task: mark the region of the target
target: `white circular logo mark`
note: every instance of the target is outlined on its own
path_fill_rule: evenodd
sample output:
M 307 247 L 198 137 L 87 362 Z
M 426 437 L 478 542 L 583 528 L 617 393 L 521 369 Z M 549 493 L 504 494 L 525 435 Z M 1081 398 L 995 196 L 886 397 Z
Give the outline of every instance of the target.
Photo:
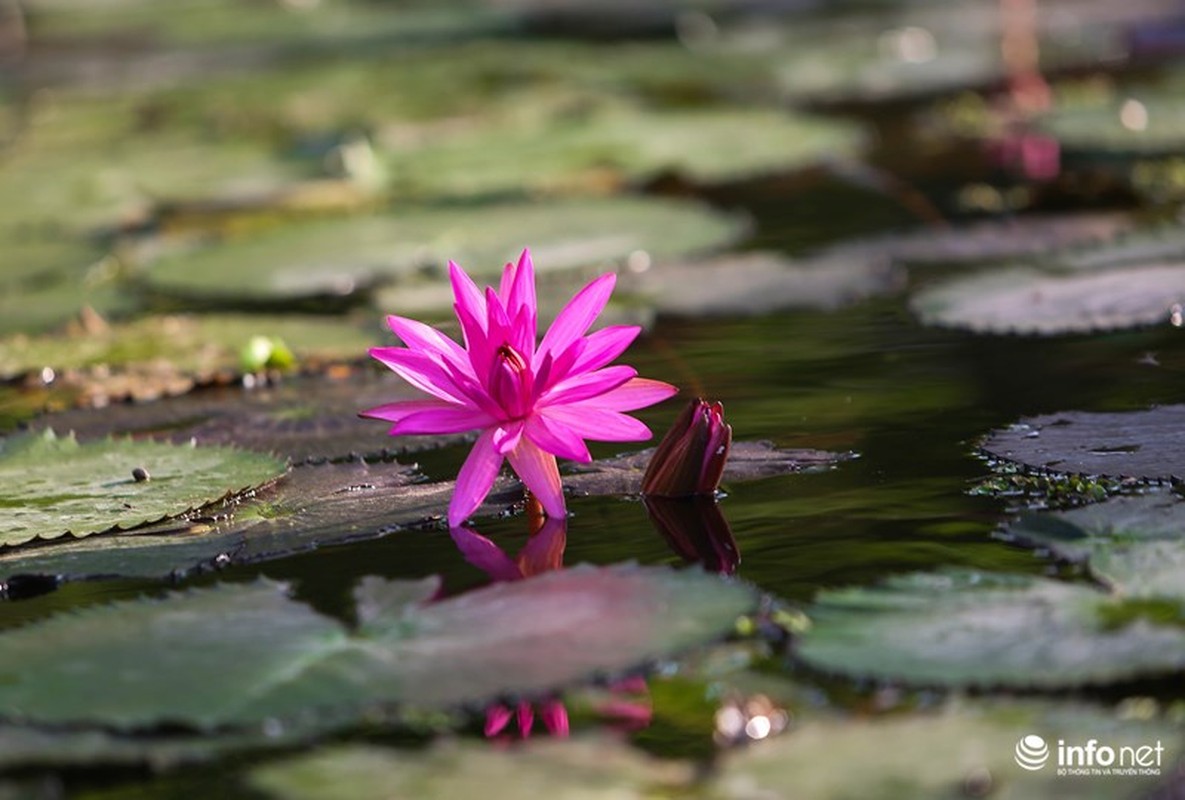
M 1024 769 L 1031 771 L 1035 771 L 1043 768 L 1049 758 L 1050 752 L 1047 744 L 1041 736 L 1030 734 L 1020 739 L 1016 744 L 1014 757 L 1017 764 Z

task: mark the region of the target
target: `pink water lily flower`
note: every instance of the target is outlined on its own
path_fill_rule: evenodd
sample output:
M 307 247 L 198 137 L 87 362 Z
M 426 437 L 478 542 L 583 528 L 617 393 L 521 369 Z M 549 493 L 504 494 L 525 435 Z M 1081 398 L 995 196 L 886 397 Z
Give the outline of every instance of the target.
M 516 264 L 506 264 L 499 287 L 481 290 L 457 264 L 449 263 L 456 313 L 464 339 L 464 348 L 435 328 L 408 318 L 388 316 L 388 325 L 407 347 L 374 347 L 369 353 L 431 399 L 390 403 L 362 412 L 363 416 L 392 421 L 391 434 L 443 434 L 482 431 L 460 471 L 448 514 L 449 526 L 459 525 L 482 504 L 506 459 L 550 517 L 563 518 L 566 512 L 556 456 L 587 463 L 591 458 L 584 439 L 619 442 L 648 440 L 652 433 L 643 423 L 623 413 L 648 406 L 674 395 L 677 388 L 663 382 L 640 378 L 632 367 L 611 364 L 641 332 L 637 326 L 611 326 L 584 335 L 606 305 L 617 277 L 609 273 L 593 280 L 569 301 L 538 344 L 534 266 L 526 249 Z

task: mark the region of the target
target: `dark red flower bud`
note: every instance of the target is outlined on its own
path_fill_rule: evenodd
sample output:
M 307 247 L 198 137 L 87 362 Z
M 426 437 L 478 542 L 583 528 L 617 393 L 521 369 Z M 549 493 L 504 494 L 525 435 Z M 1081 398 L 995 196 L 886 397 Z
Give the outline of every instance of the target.
M 718 487 L 730 449 L 732 433 L 731 427 L 724 422 L 722 405 L 697 398 L 690 403 L 663 438 L 652 457 L 644 477 L 642 487 L 643 494 L 664 497 L 679 497 L 714 494 Z

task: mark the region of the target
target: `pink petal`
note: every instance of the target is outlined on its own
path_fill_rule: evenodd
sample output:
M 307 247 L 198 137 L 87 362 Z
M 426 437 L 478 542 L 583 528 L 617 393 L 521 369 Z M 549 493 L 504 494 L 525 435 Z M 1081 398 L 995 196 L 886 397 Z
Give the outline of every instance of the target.
M 524 430 L 524 423 L 519 421 L 500 424 L 494 427 L 493 444 L 495 451 L 500 455 L 505 456 L 518 445 Z
M 570 728 L 568 713 L 564 705 L 559 700 L 552 700 L 541 703 L 540 712 L 545 726 L 550 733 L 556 737 L 565 738 L 569 736 Z
M 448 511 L 448 522 L 450 527 L 457 527 L 479 507 L 489 492 L 505 459 L 495 451 L 492 442 L 494 433 L 492 429 L 487 429 L 478 438 L 458 475 L 456 487 Z
M 638 377 L 634 377 L 618 387 L 597 397 L 595 402 L 598 407 L 616 411 L 631 411 L 646 407 L 665 400 L 678 393 L 678 388 L 665 382 Z
M 369 349 L 370 355 L 384 364 L 414 387 L 441 399 L 460 404 L 467 404 L 464 394 L 443 367 L 426 354 L 399 347 L 378 347 Z
M 462 330 L 472 371 L 475 376 L 485 376 L 488 371 L 495 349 L 490 345 L 486 330 L 486 324 L 484 312 L 480 320 L 464 305 L 458 303 L 453 306 Z
M 617 388 L 637 375 L 636 370 L 629 366 L 619 365 L 609 367 L 593 372 L 578 374 L 560 381 L 541 394 L 537 406 L 548 406 L 572 403 L 597 397 Z
M 531 256 L 528 249 L 524 249 L 521 254 L 515 271 L 514 280 L 511 286 L 509 295 L 506 300 L 507 306 L 514 313 L 523 308 L 536 309 L 537 305 L 535 283 L 535 273 Z M 533 343 L 534 332 L 532 332 L 532 345 Z
M 470 277 L 453 261 L 448 262 L 450 279 L 457 305 L 461 306 L 475 319 L 484 324 L 486 316 L 486 306 L 482 293 Z
M 615 286 L 616 275 L 608 273 L 594 280 L 578 292 L 561 311 L 545 335 L 539 349 L 541 355 L 549 352 L 560 353 L 581 337 L 604 308 Z
M 378 419 L 394 422 L 398 422 L 409 415 L 423 411 L 458 407 L 441 400 L 427 399 L 402 401 L 386 404 L 359 412 L 359 417 Z
M 439 354 L 449 363 L 464 369 L 468 368 L 469 360 L 465 350 L 453 340 L 437 329 L 418 321 L 390 314 L 387 318 L 387 324 L 403 343 L 413 350 Z
M 610 326 L 594 332 L 585 339 L 583 350 L 571 368 L 572 372 L 584 372 L 600 369 L 618 357 L 636 338 L 642 329 L 638 326 Z
M 392 435 L 427 434 L 446 434 L 459 433 L 487 427 L 493 422 L 492 418 L 484 412 L 470 407 L 448 406 L 417 411 L 399 420 L 391 430 Z
M 651 438 L 652 434 L 648 427 L 636 419 L 615 411 L 581 405 L 582 406 L 557 406 L 546 409 L 546 414 L 555 424 L 562 425 L 583 438 L 598 441 L 641 441 Z
M 518 724 L 520 735 L 524 738 L 529 736 L 533 727 L 534 717 L 534 711 L 530 703 L 524 701 L 519 704 L 517 710 Z
M 528 438 L 523 436 L 516 448 L 507 455 L 512 467 L 522 481 L 543 506 L 549 517 L 563 520 L 566 516 L 566 508 L 557 464 L 554 456 L 543 451 Z
M 502 705 L 495 705 L 488 708 L 486 712 L 486 722 L 483 734 L 487 737 L 492 737 L 497 735 L 503 731 L 512 719 L 513 713 L 511 709 Z
M 549 409 L 542 409 L 530 417 L 526 426 L 526 435 L 542 449 L 559 457 L 583 463 L 589 463 L 592 457 L 582 438 L 576 434 L 568 427 L 549 418 L 548 413 Z
M 466 561 L 483 571 L 494 581 L 512 581 L 521 579 L 524 575 L 519 565 L 489 539 L 467 528 L 454 526 L 450 531 L 450 535 Z

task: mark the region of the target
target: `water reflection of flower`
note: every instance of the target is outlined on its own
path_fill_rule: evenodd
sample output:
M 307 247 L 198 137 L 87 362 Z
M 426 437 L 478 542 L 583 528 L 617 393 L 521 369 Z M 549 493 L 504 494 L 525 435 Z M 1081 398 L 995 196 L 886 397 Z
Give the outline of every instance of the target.
M 494 581 L 511 581 L 524 579 L 551 570 L 563 569 L 563 556 L 566 544 L 566 520 L 548 516 L 532 534 L 516 558 L 512 558 L 491 540 L 470 528 L 454 527 L 449 530 L 454 542 L 466 560 L 483 571 Z M 566 738 L 570 730 L 568 710 L 558 697 L 550 697 L 534 704 L 524 701 L 515 705 L 497 704 L 487 708 L 484 732 L 487 737 L 496 737 L 506 732 L 512 721 L 516 721 L 520 737 L 527 737 L 533 730 L 537 712 L 549 734 Z M 652 712 L 645 680 L 636 676 L 615 682 L 609 688 L 609 698 L 594 705 L 593 711 L 599 716 L 628 729 L 643 727 L 649 723 Z

